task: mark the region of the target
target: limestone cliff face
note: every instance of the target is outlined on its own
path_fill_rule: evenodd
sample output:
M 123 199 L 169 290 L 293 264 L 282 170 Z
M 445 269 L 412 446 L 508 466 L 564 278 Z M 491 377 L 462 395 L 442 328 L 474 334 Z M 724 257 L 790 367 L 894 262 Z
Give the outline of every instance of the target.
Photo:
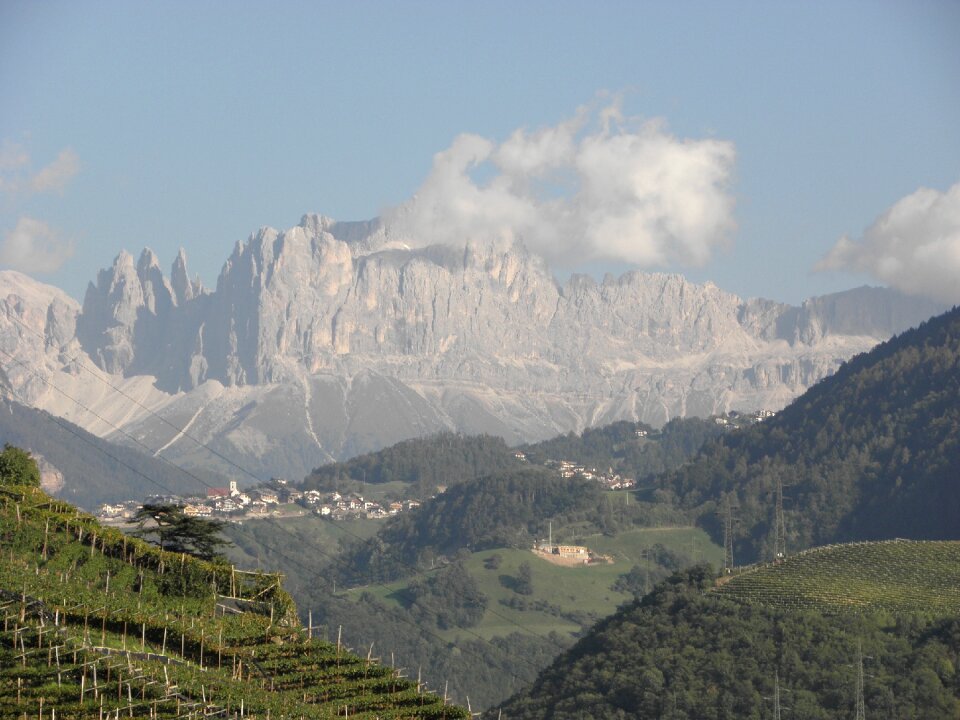
M 155 253 L 145 248 L 136 264 L 129 253 L 121 251 L 110 268 L 99 271 L 96 283 L 89 283 L 76 325 L 77 337 L 87 355 L 102 369 L 113 375 L 156 375 L 159 386 L 169 391 L 199 384 L 201 372 L 192 378 L 189 371 L 195 355 L 197 313 L 207 300 L 199 280 L 191 281 L 187 274 L 185 253 L 181 250 L 173 264 L 170 278 L 165 277 Z
M 67 366 L 80 349 L 75 337 L 79 306 L 74 300 L 58 289 L 45 285 L 15 271 L 0 271 L 0 366 L 3 370 L 3 388 L 6 395 L 28 403 L 49 390 L 47 383 L 52 374 Z
M 99 368 L 121 379 L 151 378 L 153 402 L 206 438 L 248 454 L 250 463 L 296 455 L 291 472 L 329 458 L 370 449 L 416 434 L 444 429 L 497 433 L 519 442 L 626 417 L 660 424 L 675 416 L 780 407 L 854 354 L 940 311 L 939 307 L 883 289 L 865 288 L 810 300 L 798 308 L 762 299 L 744 300 L 709 283 L 697 286 L 679 275 L 633 272 L 599 281 L 578 275 L 559 285 L 541 259 L 518 245 L 476 244 L 411 249 L 390 239 L 389 229 L 378 221 L 345 224 L 312 214 L 287 231 L 263 228 L 235 247 L 211 292 L 190 280 L 182 250 L 167 279 L 152 252 L 145 250 L 136 263 L 125 251 L 89 287 L 81 310 L 50 289 L 25 304 L 0 286 L 0 299 L 6 312 L 20 312 L 48 341 L 33 344 L 30 359 L 51 368 L 74 337 Z M 144 412 L 127 417 L 104 400 L 104 413 L 115 412 L 128 432 L 173 452 L 185 442 Z M 4 357 L 0 362 L 16 388 L 24 383 Z M 7 321 L 0 339 L 10 345 L 15 331 Z

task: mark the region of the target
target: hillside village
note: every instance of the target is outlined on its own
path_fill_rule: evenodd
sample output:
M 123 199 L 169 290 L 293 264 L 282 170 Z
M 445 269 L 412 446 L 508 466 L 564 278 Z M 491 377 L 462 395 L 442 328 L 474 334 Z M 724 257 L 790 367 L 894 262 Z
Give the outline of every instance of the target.
M 303 491 L 288 485 L 287 481 L 274 479 L 270 484 L 241 490 L 233 480 L 227 488 L 209 487 L 205 497 L 193 496 L 156 495 L 146 498 L 144 502 L 130 501 L 102 505 L 97 515 L 99 519 L 109 521 L 129 521 L 144 504 L 162 502 L 182 505 L 187 516 L 214 517 L 229 520 L 254 519 L 272 516 L 302 515 L 307 511 L 326 519 L 343 520 L 354 518 L 384 519 L 420 506 L 419 500 L 380 502 L 368 500 L 358 493 L 322 492 L 315 490 Z
M 142 501 L 129 500 L 101 506 L 96 516 L 104 522 L 123 522 L 131 519 L 145 502 L 163 502 L 181 504 L 187 515 L 238 521 L 245 519 L 299 515 L 309 512 L 327 520 L 338 521 L 360 518 L 382 520 L 419 507 L 422 500 L 414 499 L 375 501 L 355 492 L 300 490 L 284 479 L 275 478 L 268 482 L 251 488 L 240 489 L 236 481 L 230 481 L 229 487 L 209 487 L 205 496 L 153 495 Z M 579 478 L 598 483 L 610 491 L 625 490 L 635 487 L 636 479 L 620 475 L 611 466 L 605 471 L 569 459 L 550 459 L 544 461 L 543 466 L 553 470 L 562 478 Z M 731 412 L 713 417 L 715 423 L 730 431 L 751 425 L 773 417 L 776 413 L 768 409 L 749 413 Z M 531 462 L 523 451 L 515 450 L 512 455 L 518 462 Z M 636 429 L 636 438 L 647 438 L 650 433 L 647 429 Z M 442 493 L 446 488 L 439 486 L 437 492 Z
M 239 488 L 235 480 L 226 488 L 213 487 L 208 489 L 205 497 L 198 496 L 154 495 L 142 501 L 128 500 L 101 506 L 97 514 L 100 520 L 108 522 L 121 522 L 130 520 L 145 503 L 172 503 L 182 505 L 188 516 L 213 517 L 228 520 L 252 519 L 303 514 L 308 511 L 322 518 L 334 521 L 360 518 L 382 520 L 419 507 L 422 501 L 415 499 L 373 501 L 358 493 L 332 491 L 302 490 L 292 487 L 284 480 L 274 480 L 270 484 L 244 489 Z M 554 469 L 561 478 L 579 477 L 586 480 L 594 480 L 609 490 L 629 489 L 635 485 L 634 479 L 622 477 L 611 469 L 605 472 L 566 460 L 551 460 L 545 463 L 546 467 Z M 517 450 L 514 457 L 521 462 L 527 462 L 525 454 Z M 438 492 L 443 492 L 446 487 L 437 487 Z

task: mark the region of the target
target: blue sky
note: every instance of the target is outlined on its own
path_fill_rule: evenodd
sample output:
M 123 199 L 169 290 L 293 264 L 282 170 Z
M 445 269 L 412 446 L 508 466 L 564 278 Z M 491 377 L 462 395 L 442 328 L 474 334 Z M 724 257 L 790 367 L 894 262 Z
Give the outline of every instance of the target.
M 658 118 L 655 135 L 674 149 L 722 149 L 720 191 L 729 206 L 694 229 L 700 253 L 682 237 L 663 240 L 664 253 L 602 252 L 603 234 L 590 252 L 576 253 L 574 237 L 551 261 L 558 274 L 638 268 L 681 272 L 740 294 L 789 301 L 864 284 L 892 284 L 952 302 L 960 273 L 960 84 L 960 2 L 343 2 L 0 2 L 0 261 L 81 297 L 88 281 L 122 249 L 152 247 L 166 270 L 183 245 L 191 268 L 210 287 L 234 245 L 260 226 L 291 227 L 308 211 L 344 220 L 366 219 L 407 202 L 415 193 L 450 192 L 435 175 L 434 156 L 455 146 L 464 132 L 488 140 L 490 161 L 518 128 L 529 137 L 570 120 L 585 105 L 592 114 L 575 142 L 593 133 L 605 108 L 619 106 L 623 133 L 641 134 Z M 693 168 L 680 177 L 696 185 Z

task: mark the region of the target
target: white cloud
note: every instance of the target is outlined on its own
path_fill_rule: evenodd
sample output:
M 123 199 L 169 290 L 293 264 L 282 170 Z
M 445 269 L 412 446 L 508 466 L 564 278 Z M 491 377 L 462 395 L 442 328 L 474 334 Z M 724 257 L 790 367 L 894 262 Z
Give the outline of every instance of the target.
M 19 219 L 15 228 L 6 235 L 0 245 L 0 265 L 28 273 L 41 272 L 53 272 L 59 269 L 67 259 L 71 257 L 74 251 L 73 243 L 60 237 L 56 231 L 43 221 L 24 216 Z
M 921 188 L 898 201 L 878 218 L 857 241 L 844 236 L 816 266 L 818 270 L 848 270 L 870 274 L 880 281 L 908 293 L 927 297 L 950 304 L 960 304 L 960 182 L 944 192 L 926 188 Z
M 62 150 L 54 161 L 33 173 L 31 169 L 31 155 L 22 145 L 6 141 L 0 149 L 0 191 L 11 193 L 24 193 L 33 194 L 53 191 L 62 192 L 70 180 L 79 172 L 80 162 L 77 153 L 69 148 Z
M 448 149 L 435 155 L 432 171 L 411 201 L 385 214 L 392 236 L 413 245 L 460 243 L 470 240 L 523 240 L 527 246 L 555 261 L 615 259 L 640 266 L 661 266 L 673 263 L 700 265 L 708 261 L 714 248 L 726 242 L 733 228 L 733 200 L 729 188 L 736 153 L 731 142 L 709 139 L 680 139 L 670 134 L 662 121 L 641 122 L 623 117 L 616 103 L 596 111 L 582 109 L 565 123 L 531 132 L 520 129 L 500 144 L 476 135 L 460 135 Z
M 60 152 L 56 160 L 40 170 L 30 178 L 30 189 L 35 192 L 62 191 L 66 185 L 78 172 L 80 168 L 79 158 L 75 152 L 69 148 Z

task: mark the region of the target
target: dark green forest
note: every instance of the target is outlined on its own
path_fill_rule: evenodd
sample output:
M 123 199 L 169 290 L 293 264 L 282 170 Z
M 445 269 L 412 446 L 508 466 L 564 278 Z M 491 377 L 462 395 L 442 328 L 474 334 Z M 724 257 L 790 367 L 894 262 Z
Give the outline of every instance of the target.
M 467 436 L 451 433 L 443 433 L 429 437 L 410 439 L 376 452 L 362 455 L 341 463 L 334 463 L 316 468 L 304 480 L 303 489 L 337 490 L 360 489 L 362 484 L 379 484 L 393 482 L 402 482 L 411 485 L 408 495 L 420 498 L 435 494 L 438 487 L 445 487 L 479 477 L 515 468 L 520 464 L 502 438 L 487 435 Z
M 451 433 L 404 441 L 387 448 L 342 462 L 325 465 L 315 469 L 304 480 L 303 489 L 362 491 L 363 486 L 399 482 L 410 485 L 403 495 L 422 498 L 435 494 L 438 487 L 449 487 L 466 481 L 519 469 L 525 466 L 501 438 L 487 435 L 467 436 Z M 713 421 L 696 418 L 679 418 L 671 421 L 658 431 L 643 423 L 622 421 L 517 447 L 533 465 L 542 465 L 549 459 L 563 459 L 604 470 L 611 467 L 625 476 L 649 483 L 655 475 L 678 467 L 695 454 L 706 440 L 720 435 L 724 430 Z M 643 438 L 636 435 L 638 430 L 647 432 Z
M 512 720 L 607 720 L 619 718 L 655 718 L 710 720 L 759 720 L 774 717 L 775 678 L 779 677 L 786 716 L 819 720 L 844 720 L 855 716 L 858 651 L 865 657 L 864 703 L 867 717 L 941 719 L 956 718 L 960 712 L 960 675 L 956 670 L 960 657 L 960 619 L 908 615 L 826 615 L 816 612 L 788 612 L 735 603 L 708 592 L 714 582 L 713 572 L 701 566 L 670 577 L 650 594 L 595 626 L 590 633 L 545 670 L 528 690 L 486 713 L 485 717 Z
M 461 549 L 476 550 L 499 547 L 530 547 L 542 520 L 560 515 L 575 516 L 590 512 L 597 506 L 601 491 L 597 484 L 575 479 L 560 479 L 553 473 L 542 468 L 528 467 L 458 485 L 424 503 L 416 512 L 399 515 L 387 522 L 374 538 L 351 546 L 330 572 L 338 572 L 341 584 L 352 584 L 392 580 L 429 566 Z
M 771 559 L 777 481 L 783 484 L 788 549 L 794 550 L 833 542 L 900 537 L 919 539 L 960 538 L 960 343 L 960 310 L 955 309 L 893 339 L 843 365 L 837 373 L 814 386 L 775 417 L 740 432 L 729 433 L 709 441 L 693 461 L 657 481 L 682 508 L 696 512 L 700 523 L 722 542 L 722 524 L 716 513 L 729 501 L 734 509 L 737 563 Z
M 674 418 L 658 431 L 640 422 L 619 421 L 602 427 L 585 429 L 580 435 L 573 432 L 540 442 L 519 446 L 531 463 L 542 464 L 549 459 L 565 459 L 602 470 L 611 467 L 624 476 L 633 478 L 642 484 L 648 483 L 657 475 L 680 466 L 697 452 L 707 440 L 724 434 L 723 428 L 710 419 L 694 418 Z M 646 432 L 645 436 L 637 437 L 637 431 Z

